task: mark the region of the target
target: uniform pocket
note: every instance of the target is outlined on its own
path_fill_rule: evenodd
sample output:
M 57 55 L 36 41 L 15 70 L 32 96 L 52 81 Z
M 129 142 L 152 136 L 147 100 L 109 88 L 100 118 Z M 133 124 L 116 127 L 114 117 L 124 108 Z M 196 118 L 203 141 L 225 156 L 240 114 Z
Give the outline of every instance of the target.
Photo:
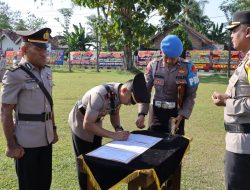
M 25 89 L 28 90 L 34 90 L 38 88 L 39 88 L 38 84 L 34 82 L 30 83 L 25 83 Z

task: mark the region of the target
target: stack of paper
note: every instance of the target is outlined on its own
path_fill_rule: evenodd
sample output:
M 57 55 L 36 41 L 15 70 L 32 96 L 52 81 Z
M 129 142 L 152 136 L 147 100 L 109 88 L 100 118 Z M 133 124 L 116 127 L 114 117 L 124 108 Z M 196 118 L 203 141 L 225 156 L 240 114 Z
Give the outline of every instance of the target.
M 128 163 L 133 159 L 140 155 L 141 154 L 160 141 L 163 138 L 159 138 L 145 135 L 135 134 L 130 134 L 128 140 L 126 141 L 113 141 L 102 146 L 93 151 L 85 155 L 87 155 L 101 158 L 120 162 L 124 163 Z

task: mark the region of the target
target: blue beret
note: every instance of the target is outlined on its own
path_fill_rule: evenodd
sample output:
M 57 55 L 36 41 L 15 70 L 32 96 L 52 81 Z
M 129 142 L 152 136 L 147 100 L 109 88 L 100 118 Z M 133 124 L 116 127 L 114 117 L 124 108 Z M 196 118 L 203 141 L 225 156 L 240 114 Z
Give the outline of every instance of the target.
M 167 35 L 161 42 L 161 51 L 168 57 L 172 58 L 176 58 L 180 56 L 182 54 L 183 50 L 183 45 L 180 39 L 175 35 Z

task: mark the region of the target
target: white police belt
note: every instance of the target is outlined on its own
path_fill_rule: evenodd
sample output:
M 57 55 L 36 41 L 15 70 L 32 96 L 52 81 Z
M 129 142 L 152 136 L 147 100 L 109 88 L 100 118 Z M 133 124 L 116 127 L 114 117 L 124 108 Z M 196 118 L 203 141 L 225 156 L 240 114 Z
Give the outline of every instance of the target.
M 154 106 L 158 108 L 167 109 L 174 109 L 176 106 L 176 102 L 172 102 L 162 101 L 154 101 Z

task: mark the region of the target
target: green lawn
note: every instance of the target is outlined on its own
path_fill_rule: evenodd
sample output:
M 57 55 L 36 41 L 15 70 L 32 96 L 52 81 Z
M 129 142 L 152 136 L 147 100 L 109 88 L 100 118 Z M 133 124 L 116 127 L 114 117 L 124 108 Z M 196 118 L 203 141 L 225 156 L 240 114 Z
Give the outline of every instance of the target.
M 190 150 L 183 160 L 182 181 L 182 189 L 187 190 L 204 190 L 209 189 L 216 190 L 220 190 L 224 189 L 223 171 L 224 143 L 223 114 L 223 108 L 215 107 L 211 102 L 211 95 L 214 90 L 221 92 L 225 91 L 227 82 L 227 78 L 222 76 L 211 76 L 209 77 L 200 77 L 201 82 L 198 91 L 195 105 L 192 116 L 186 123 L 186 136 L 192 138 L 191 146 Z M 54 147 L 53 152 L 53 181 L 51 190 L 77 190 L 78 188 L 75 166 L 74 156 L 71 141 L 71 136 L 67 121 L 68 119 L 68 114 L 78 98 L 82 96 L 87 90 L 96 85 L 111 81 L 118 82 L 124 82 L 129 79 L 133 78 L 133 74 L 124 73 L 117 71 L 108 72 L 104 70 L 99 73 L 90 70 L 86 71 L 77 71 L 70 73 L 62 70 L 60 71 L 55 71 L 53 76 L 55 85 L 53 94 L 55 107 L 56 121 L 58 127 L 59 141 Z M 1 129 L 0 131 L 0 190 L 6 190 L 17 189 L 17 180 L 14 167 L 14 162 L 5 156 L 5 138 Z M 136 130 L 135 121 L 137 117 L 137 106 L 123 106 L 121 110 L 122 125 L 127 129 L 131 131 Z M 104 120 L 105 128 L 111 129 L 108 118 Z M 107 142 L 108 138 L 103 141 Z M 125 187 L 120 189 L 126 189 Z

